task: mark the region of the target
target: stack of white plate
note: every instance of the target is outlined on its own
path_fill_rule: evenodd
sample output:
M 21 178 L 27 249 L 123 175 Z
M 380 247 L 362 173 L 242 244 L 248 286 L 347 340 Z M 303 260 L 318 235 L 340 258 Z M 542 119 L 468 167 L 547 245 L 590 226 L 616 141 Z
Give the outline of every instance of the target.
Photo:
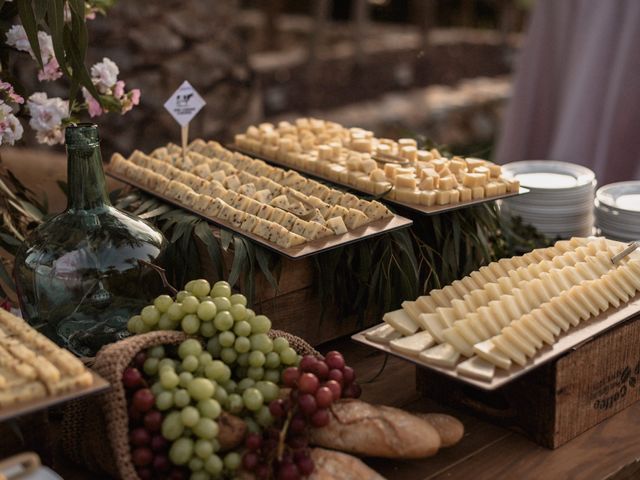
M 600 230 L 601 234 L 611 239 L 623 241 L 631 241 L 640 240 L 640 181 L 630 181 L 610 184 L 600 188 L 596 193 L 595 210 L 596 227 Z
M 532 225 L 549 238 L 579 236 L 587 236 L 593 234 L 593 206 L 596 181 L 594 172 L 583 166 L 565 162 L 542 160 L 532 160 L 506 164 L 502 166 L 504 176 L 519 179 L 520 184 L 531 191 L 527 194 L 504 200 L 501 207 L 504 214 L 521 217 L 524 223 Z

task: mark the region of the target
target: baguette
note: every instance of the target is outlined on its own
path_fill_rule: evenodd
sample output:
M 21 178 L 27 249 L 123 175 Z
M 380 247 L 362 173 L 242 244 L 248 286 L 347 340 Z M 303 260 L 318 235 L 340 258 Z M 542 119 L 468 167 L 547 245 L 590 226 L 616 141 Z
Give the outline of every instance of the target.
M 344 453 L 318 448 L 311 449 L 311 458 L 314 463 L 314 470 L 308 478 L 310 480 L 333 480 L 337 479 L 344 480 L 384 480 L 384 478 L 365 464 L 360 459 Z
M 464 435 L 464 425 L 457 419 L 449 415 L 437 413 L 418 413 L 415 415 L 429 422 L 437 431 L 441 440 L 441 447 L 449 447 L 458 443 Z
M 383 406 L 374 406 L 358 400 L 345 399 L 335 403 L 330 407 L 331 421 L 327 426 L 311 430 L 311 443 L 314 445 L 362 455 L 389 458 L 420 458 L 432 456 L 437 452 L 441 444 L 441 440 L 437 430 L 427 421 L 416 416 L 395 408 Z

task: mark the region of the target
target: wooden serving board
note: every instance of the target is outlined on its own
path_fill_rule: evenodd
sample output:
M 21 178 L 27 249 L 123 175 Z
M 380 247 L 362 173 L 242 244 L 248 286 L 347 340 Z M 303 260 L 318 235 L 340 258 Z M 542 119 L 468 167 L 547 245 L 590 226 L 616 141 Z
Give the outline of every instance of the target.
M 426 206 L 413 204 L 391 199 L 385 196 L 379 197 L 382 201 L 409 209 L 416 212 L 427 215 L 434 215 L 498 200 L 525 194 L 529 192 L 528 188 L 520 187 L 519 192 L 490 197 L 451 204 Z M 308 176 L 345 188 L 370 196 L 377 197 L 376 195 L 366 191 L 361 190 L 354 186 L 328 178 L 299 166 L 293 166 L 265 156 L 243 149 L 232 144 L 225 147 L 249 156 L 263 160 L 279 167 L 295 170 Z
M 6 408 L 0 409 L 0 422 L 47 408 L 72 400 L 82 397 L 99 393 L 105 391 L 110 388 L 110 384 L 96 373 L 92 370 L 93 381 L 90 386 L 59 395 L 51 396 L 23 403 Z
M 366 333 L 380 326 L 380 324 L 362 331 L 352 336 L 354 340 L 367 345 L 407 360 L 421 367 L 436 371 L 461 382 L 469 384 L 484 390 L 495 390 L 532 371 L 550 361 L 590 340 L 596 336 L 633 317 L 640 312 L 640 292 L 632 300 L 616 309 L 611 309 L 572 328 L 567 332 L 562 334 L 553 346 L 546 346 L 532 359 L 524 366 L 520 366 L 514 363 L 508 371 L 496 367 L 494 378 L 489 382 L 458 374 L 455 368 L 447 368 L 426 363 L 415 357 L 408 356 L 393 350 L 387 345 L 373 342 L 364 337 Z M 606 357 L 600 360 L 606 362 Z M 466 358 L 461 357 L 461 362 Z
M 340 247 L 373 237 L 411 226 L 413 221 L 398 215 L 374 221 L 340 235 L 334 235 L 310 241 L 300 245 L 288 248 L 284 248 L 252 233 L 241 230 L 229 222 L 218 218 L 210 217 L 162 194 L 153 191 L 135 181 L 113 172 L 107 166 L 106 173 L 111 177 L 128 184 L 157 197 L 168 203 L 175 205 L 221 227 L 241 235 L 271 250 L 293 259 L 298 259 L 318 254 L 325 251 Z

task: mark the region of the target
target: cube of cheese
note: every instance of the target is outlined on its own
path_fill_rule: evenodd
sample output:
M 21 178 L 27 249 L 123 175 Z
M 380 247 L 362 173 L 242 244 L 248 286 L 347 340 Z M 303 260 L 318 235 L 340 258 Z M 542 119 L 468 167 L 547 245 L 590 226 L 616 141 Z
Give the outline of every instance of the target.
M 412 174 L 404 174 L 400 175 L 396 175 L 395 180 L 394 178 L 394 183 L 397 189 L 404 189 L 415 190 L 417 185 L 416 184 L 416 177 Z
M 381 168 L 376 168 L 369 173 L 369 179 L 373 181 L 374 182 L 382 182 L 387 180 L 384 170 L 380 169 Z
M 483 186 L 475 186 L 477 187 L 472 187 L 472 199 L 480 199 L 485 198 L 485 191 Z
M 472 200 L 472 191 L 469 187 L 459 186 L 457 187 L 460 193 L 459 196 L 459 200 L 462 202 L 468 201 Z
M 406 189 L 395 189 L 395 199 L 401 202 L 416 204 L 420 204 L 420 197 L 421 193 L 420 190 L 414 189 Z
M 487 178 L 484 174 L 480 173 L 463 173 L 463 185 L 469 187 L 473 188 L 479 186 L 484 186 L 487 182 Z
M 468 170 L 471 171 L 477 167 L 479 167 L 483 166 L 487 163 L 484 159 L 472 158 L 470 157 L 465 159 L 467 166 Z
M 434 205 L 436 202 L 436 191 L 432 190 L 430 191 L 425 191 L 421 192 L 420 197 L 420 203 L 421 205 L 430 206 Z
M 449 204 L 450 202 L 450 191 L 448 190 L 440 190 L 440 189 L 436 191 L 436 204 L 438 205 L 442 205 Z
M 457 180 L 452 176 L 448 176 L 444 177 L 440 177 L 439 184 L 438 188 L 442 190 L 450 190 L 457 186 Z
M 386 178 L 391 179 L 389 180 L 394 180 L 398 169 L 400 168 L 400 165 L 391 163 L 386 163 L 384 166 L 384 171 Z
M 485 193 L 486 197 L 490 197 L 498 195 L 498 187 L 497 183 L 493 182 L 490 182 L 486 184 L 485 189 Z
M 424 191 L 425 190 L 432 190 L 434 189 L 436 185 L 435 179 L 436 178 L 428 176 L 424 176 L 419 185 L 419 189 Z
M 348 230 L 341 216 L 337 216 L 328 219 L 325 225 L 333 230 L 334 234 L 339 235 L 346 233 Z

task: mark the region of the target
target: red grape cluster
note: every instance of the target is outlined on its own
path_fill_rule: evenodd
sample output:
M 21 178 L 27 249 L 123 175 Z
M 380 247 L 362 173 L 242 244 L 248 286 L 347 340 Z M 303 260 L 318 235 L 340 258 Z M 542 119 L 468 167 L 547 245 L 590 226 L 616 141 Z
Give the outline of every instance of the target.
M 246 451 L 243 458 L 243 468 L 254 473 L 258 479 L 270 479 L 272 472 L 278 480 L 295 480 L 310 475 L 315 467 L 309 455 L 308 441 L 309 427 L 319 428 L 328 425 L 331 417 L 329 409 L 332 403 L 341 398 L 358 398 L 361 393 L 361 388 L 355 381 L 355 371 L 345 364 L 342 354 L 336 351 L 330 351 L 324 358 L 308 355 L 302 358 L 298 366 L 285 369 L 282 374 L 282 383 L 291 390 L 288 397 L 270 401 L 269 410 L 275 420 L 274 426 L 266 431 L 262 437 L 256 434 L 249 435 L 246 442 Z
M 159 479 L 174 480 L 186 480 L 188 477 L 186 469 L 175 467 L 168 458 L 169 442 L 162 436 L 161 431 L 163 416 L 160 411 L 155 408 L 155 397 L 148 387 L 148 383 L 141 372 L 146 358 L 146 353 L 139 352 L 130 366 L 123 371 L 122 382 L 126 392 L 129 417 L 129 438 L 132 460 L 139 478 L 143 480 Z

